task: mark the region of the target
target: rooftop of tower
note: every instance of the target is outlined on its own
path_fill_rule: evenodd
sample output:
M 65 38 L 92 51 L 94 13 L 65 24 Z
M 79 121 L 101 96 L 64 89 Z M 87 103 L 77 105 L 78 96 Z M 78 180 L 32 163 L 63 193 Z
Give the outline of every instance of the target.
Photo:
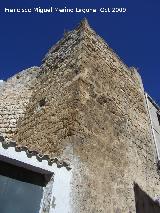
M 88 18 L 85 18 L 81 20 L 81 21 L 73 30 L 67 31 L 64 32 L 64 36 L 55 44 L 50 48 L 48 52 L 44 58 L 42 62 L 44 62 L 46 58 L 46 57 L 55 52 L 56 52 L 59 47 L 64 44 L 64 43 L 68 38 L 69 40 L 70 34 L 71 36 L 73 32 L 77 32 L 79 37 L 81 36 L 82 39 L 84 39 L 84 34 L 87 33 L 85 34 L 89 37 L 92 35 L 94 35 L 96 39 L 100 40 L 104 45 L 106 48 L 113 52 L 113 53 L 126 67 L 128 70 L 128 67 L 124 62 L 116 53 L 107 43 L 101 36 L 97 34 L 95 30 L 91 27 L 87 19 Z M 132 68 L 136 69 L 133 67 L 131 67 L 132 70 Z
M 60 47 L 71 37 L 74 32 L 79 33 L 77 34 L 83 41 L 84 37 L 84 34 L 88 35 L 88 37 L 92 35 L 94 35 L 96 39 L 97 39 L 103 43 L 105 47 L 111 51 L 113 51 L 112 52 L 116 58 L 122 62 L 125 67 L 126 65 L 126 69 L 130 69 L 129 68 L 124 62 L 116 53 L 107 43 L 102 37 L 98 35 L 90 25 L 88 22 L 89 21 L 85 18 L 81 20 L 81 21 L 74 29 L 70 31 L 66 31 L 64 32 L 64 36 L 55 44 L 52 46 L 46 54 L 42 61 L 43 62 L 45 61 L 47 57 L 56 52 L 59 48 Z M 19 73 L 23 73 L 23 71 L 21 72 L 22 71 L 18 72 L 14 75 L 10 77 L 10 78 L 5 81 L 7 81 L 11 78 L 15 76 L 19 75 Z M 136 69 L 133 67 L 131 67 L 131 69 Z M 1 80 L 1 82 L 3 81 L 4 83 L 4 80 Z

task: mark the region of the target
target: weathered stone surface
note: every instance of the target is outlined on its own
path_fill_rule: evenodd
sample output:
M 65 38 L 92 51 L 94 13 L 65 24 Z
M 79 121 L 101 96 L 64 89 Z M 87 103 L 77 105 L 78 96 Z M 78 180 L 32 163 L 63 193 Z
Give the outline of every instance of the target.
M 141 79 L 137 72 L 134 68 L 128 68 L 100 37 L 84 21 L 74 30 L 70 32 L 59 42 L 52 48 L 46 56 L 40 68 L 32 68 L 28 70 L 22 75 L 24 80 L 21 79 L 21 74 L 12 78 L 3 85 L 1 97 L 2 102 L 0 107 L 2 120 L 0 124 L 0 130 L 3 137 L 15 140 L 20 145 L 26 146 L 31 150 L 35 150 L 42 154 L 48 154 L 51 158 L 56 157 L 60 159 L 70 161 L 72 166 L 72 189 L 71 198 L 72 212 L 87 213 L 85 212 L 122 213 L 135 212 L 135 206 L 133 184 L 135 180 L 150 196 L 154 197 L 155 194 L 160 194 L 159 176 L 156 169 L 154 149 L 151 138 L 148 113 L 146 109 L 144 93 Z
M 34 89 L 34 85 L 36 81 L 36 76 L 38 75 L 39 69 L 38 67 L 32 67 L 17 74 L 1 84 L 0 91 L 0 133 L 2 134 L 6 141 L 14 140 L 13 139 L 13 135 L 16 133 L 17 129 L 17 123 L 20 118 L 24 116 L 26 108 L 29 102 L 29 100 L 32 94 Z

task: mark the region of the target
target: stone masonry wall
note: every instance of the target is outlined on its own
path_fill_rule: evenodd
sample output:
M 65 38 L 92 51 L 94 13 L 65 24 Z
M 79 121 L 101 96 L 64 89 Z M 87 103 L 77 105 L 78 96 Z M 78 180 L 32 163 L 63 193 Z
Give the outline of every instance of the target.
M 28 99 L 28 103 L 23 111 L 23 116 L 20 116 L 17 122 L 16 131 L 12 138 L 17 142 L 19 146 L 26 146 L 31 150 L 35 150 L 42 154 L 48 154 L 52 158 L 57 157 L 62 160 L 70 162 L 72 169 L 72 183 L 71 181 L 72 192 L 70 196 L 72 213 L 100 212 L 107 213 L 124 213 L 135 212 L 135 202 L 133 186 L 134 182 L 138 183 L 142 189 L 152 197 L 160 193 L 159 177 L 155 163 L 155 152 L 151 137 L 148 113 L 146 109 L 144 93 L 140 77 L 134 68 L 128 68 L 108 46 L 89 26 L 85 20 L 74 30 L 66 34 L 64 38 L 53 47 L 46 56 L 41 67 Z
M 95 195 L 93 192 L 85 199 L 85 193 L 80 188 L 81 199 L 77 196 L 77 203 L 81 203 L 88 202 L 90 196 L 95 196 L 96 207 L 96 212 L 105 212 L 105 205 L 107 205 L 106 212 L 135 212 L 133 186 L 134 181 L 140 184 L 143 189 L 152 197 L 160 193 L 159 177 L 155 163 L 155 150 L 151 138 L 148 113 L 146 110 L 144 92 L 142 89 L 141 81 L 138 76 L 135 69 L 127 69 L 119 60 L 115 55 L 90 29 L 86 30 L 85 38 L 83 46 L 83 53 L 82 62 L 84 65 L 84 71 L 85 75 L 79 80 L 81 95 L 81 103 L 83 107 L 80 112 L 79 122 L 88 136 L 84 137 L 86 142 L 77 147 L 78 156 L 82 156 L 84 164 L 81 169 L 83 171 L 87 164 L 88 173 L 86 172 L 88 180 L 84 177 L 82 185 L 91 184 L 95 190 Z M 90 210 L 87 208 L 86 212 Z
M 4 81 L 0 88 L 0 130 L 1 140 L 9 141 L 13 140 L 13 135 L 15 134 L 17 125 L 17 121 L 24 115 L 26 106 L 29 102 L 29 97 L 30 99 L 34 86 L 34 82 L 36 81 L 36 77 L 39 71 L 39 67 L 32 67 L 17 74 L 6 81 L 7 82 Z

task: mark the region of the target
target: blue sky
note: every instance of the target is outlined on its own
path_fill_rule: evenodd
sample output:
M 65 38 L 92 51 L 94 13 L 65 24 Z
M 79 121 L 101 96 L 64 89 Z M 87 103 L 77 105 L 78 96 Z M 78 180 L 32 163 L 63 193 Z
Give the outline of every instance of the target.
M 126 64 L 138 68 L 143 80 L 146 91 L 160 104 L 160 20 L 160 0 L 65 0 L 13 0 L 0 1 L 0 79 L 5 79 L 24 69 L 35 65 L 39 66 L 44 56 L 50 47 L 55 43 L 63 36 L 64 30 L 69 30 L 74 28 L 80 21 L 83 17 L 87 17 L 90 24 L 100 36 L 102 36 L 105 40 L 117 53 Z M 55 13 L 49 14 L 31 13 L 15 13 L 11 14 L 4 13 L 4 8 L 32 8 L 37 7 L 48 8 L 49 6 L 63 8 L 66 6 L 68 8 L 103 8 L 123 7 L 127 8 L 127 12 L 123 14 L 107 13 L 92 13 L 88 14 L 78 13 Z

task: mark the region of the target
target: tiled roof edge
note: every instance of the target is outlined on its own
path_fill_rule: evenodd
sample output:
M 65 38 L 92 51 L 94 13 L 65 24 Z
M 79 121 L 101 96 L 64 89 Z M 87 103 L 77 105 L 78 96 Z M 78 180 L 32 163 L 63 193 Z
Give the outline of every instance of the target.
M 14 147 L 16 152 L 18 152 L 25 151 L 28 158 L 30 158 L 34 156 L 36 156 L 37 160 L 40 162 L 44 161 L 42 160 L 46 160 L 48 161 L 48 165 L 50 165 L 51 166 L 54 162 L 57 166 L 57 168 L 65 167 L 67 170 L 71 170 L 70 164 L 68 162 L 60 160 L 56 157 L 54 158 L 50 158 L 49 155 L 43 155 L 39 153 L 38 152 L 33 150 L 29 150 L 26 146 L 18 146 L 15 141 L 6 142 L 3 137 L 4 136 L 0 136 L 0 143 L 2 143 L 2 146 L 4 149 L 8 149 L 10 147 Z

